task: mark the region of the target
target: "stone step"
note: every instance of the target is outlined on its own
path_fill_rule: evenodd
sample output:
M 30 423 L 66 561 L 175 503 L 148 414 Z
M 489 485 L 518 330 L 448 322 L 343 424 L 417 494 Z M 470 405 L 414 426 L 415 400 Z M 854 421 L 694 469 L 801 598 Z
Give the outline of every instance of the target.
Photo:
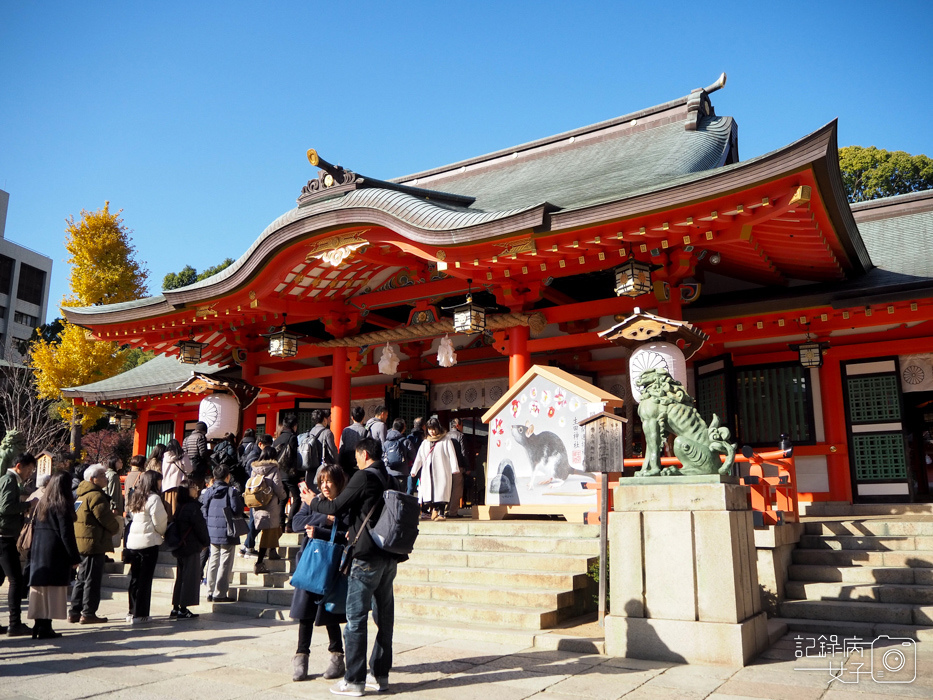
M 514 570 L 532 570 L 558 572 L 585 572 L 588 564 L 596 558 L 582 555 L 560 555 L 513 553 L 504 558 L 500 553 L 480 552 L 462 552 L 422 551 L 416 548 L 408 560 L 415 566 L 438 567 L 466 567 L 474 569 L 496 569 L 504 572 Z
M 422 535 L 470 535 L 502 538 L 521 537 L 545 538 L 554 540 L 559 539 L 599 539 L 599 529 L 598 525 L 552 521 L 528 520 L 512 520 L 484 521 L 464 519 L 442 521 L 422 521 L 419 525 L 419 540 Z
M 239 602 L 258 604 L 270 607 L 281 607 L 287 610 L 291 605 L 294 589 L 288 586 L 280 588 L 264 588 L 249 586 L 231 586 L 229 590 L 230 597 L 234 597 Z
M 126 593 L 128 589 L 130 578 L 129 573 L 125 574 L 105 574 L 102 581 L 102 587 L 116 590 L 120 590 Z M 174 579 L 154 578 L 152 584 L 152 589 L 153 595 L 158 594 L 164 594 L 171 596 L 174 590 Z
M 933 514 L 933 504 L 855 504 L 831 502 L 800 503 L 803 516 L 807 518 L 816 518 L 837 517 L 853 519 L 875 516 L 921 516 Z
M 288 607 L 252 602 L 240 601 L 238 600 L 234 602 L 216 603 L 207 604 L 213 613 L 220 614 L 233 615 L 270 620 L 291 621 L 288 615 Z
M 805 534 L 809 535 L 886 537 L 913 536 L 933 536 L 933 520 L 885 520 L 863 519 L 861 520 L 842 520 L 809 522 L 805 523 Z
M 845 536 L 803 535 L 800 540 L 798 547 L 802 549 L 831 550 L 841 551 L 846 550 L 894 551 L 933 550 L 933 537 L 897 536 Z
M 885 552 L 858 550 L 823 550 L 795 549 L 792 553 L 792 560 L 794 564 L 826 565 L 837 566 L 905 567 L 914 568 L 933 568 L 933 551 L 926 550 L 904 551 L 889 551 Z
M 806 600 L 788 600 L 779 604 L 779 612 L 781 617 L 801 618 L 818 620 L 863 622 L 910 625 L 933 625 L 933 607 L 915 605 L 871 602 L 824 600 L 820 601 Z
M 586 588 L 591 582 L 585 573 L 536 571 L 532 570 L 525 571 L 511 570 L 505 574 L 501 571 L 493 569 L 472 569 L 464 567 L 427 567 L 413 564 L 409 561 L 399 565 L 396 581 L 400 583 L 415 583 L 422 582 L 483 585 L 487 587 L 502 586 L 505 580 L 510 590 L 520 588 L 570 590 Z
M 788 569 L 788 578 L 792 581 L 815 582 L 835 582 L 855 584 L 861 583 L 878 584 L 902 584 L 933 585 L 933 569 L 896 567 L 849 566 L 814 565 L 793 564 Z
M 503 601 L 492 601 L 486 604 L 454 603 L 446 601 L 397 599 L 395 602 L 397 615 L 404 617 L 448 622 L 453 630 L 461 623 L 520 629 L 544 629 L 553 627 L 562 620 L 557 610 L 505 605 Z
M 504 537 L 421 533 L 416 544 L 417 551 L 458 551 L 512 553 L 540 553 L 599 556 L 599 539 L 554 539 L 546 537 Z
M 872 585 L 856 585 L 835 583 L 788 581 L 785 586 L 786 597 L 791 599 L 816 601 L 821 600 L 860 601 L 916 605 L 933 605 L 933 586 L 894 584 Z
M 493 600 L 507 600 L 509 606 L 557 609 L 573 607 L 575 599 L 573 590 L 562 591 L 558 590 L 504 587 L 497 589 L 481 584 L 420 583 L 406 583 L 397 580 L 395 586 L 395 599 L 428 600 L 446 601 L 453 603 L 464 603 L 483 604 Z
M 837 635 L 841 643 L 844 638 L 858 638 L 869 643 L 880 635 L 886 635 L 893 638 L 907 638 L 922 642 L 933 642 L 933 626 L 917 625 L 899 625 L 879 623 L 844 621 L 814 620 L 802 618 L 777 617 L 771 619 L 768 623 L 777 622 L 785 625 L 790 632 L 800 632 L 826 636 Z
M 265 566 L 270 572 L 290 574 L 294 572 L 297 563 L 291 560 L 284 559 L 276 560 L 269 560 L 267 557 L 263 562 Z M 253 557 L 242 558 L 238 556 L 234 560 L 233 572 L 253 572 L 257 559 Z

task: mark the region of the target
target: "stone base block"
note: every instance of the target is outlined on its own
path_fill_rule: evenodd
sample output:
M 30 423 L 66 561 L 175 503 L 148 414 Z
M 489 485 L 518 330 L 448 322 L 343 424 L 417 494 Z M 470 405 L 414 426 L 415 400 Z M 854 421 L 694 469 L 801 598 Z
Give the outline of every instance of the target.
M 731 477 L 718 477 L 716 482 L 710 482 L 708 477 L 696 483 L 690 483 L 691 477 L 656 477 L 652 478 L 629 478 L 621 479 L 614 493 L 614 511 L 671 511 L 748 510 L 748 488 L 742 485 L 730 483 Z
M 762 612 L 740 623 L 720 623 L 612 616 L 605 617 L 605 637 L 606 653 L 610 656 L 694 664 L 723 665 L 738 667 L 745 666 L 769 646 L 767 616 Z

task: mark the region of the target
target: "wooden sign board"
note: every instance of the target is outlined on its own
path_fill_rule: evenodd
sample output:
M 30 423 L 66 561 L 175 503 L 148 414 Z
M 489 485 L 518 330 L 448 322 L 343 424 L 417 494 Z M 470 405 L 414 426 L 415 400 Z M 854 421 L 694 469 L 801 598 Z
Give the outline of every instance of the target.
M 623 471 L 624 445 L 624 425 L 628 419 L 606 412 L 602 412 L 589 417 L 579 422 L 579 426 L 585 429 L 585 450 L 586 462 L 584 468 L 586 472 L 606 473 Z

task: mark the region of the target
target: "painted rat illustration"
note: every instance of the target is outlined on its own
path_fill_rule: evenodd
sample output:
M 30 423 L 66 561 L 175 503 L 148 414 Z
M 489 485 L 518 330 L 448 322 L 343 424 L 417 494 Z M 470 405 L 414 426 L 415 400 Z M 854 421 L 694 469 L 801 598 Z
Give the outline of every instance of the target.
M 512 424 L 512 435 L 515 442 L 525 450 L 532 468 L 531 484 L 536 485 L 547 484 L 558 480 L 563 481 L 571 474 L 572 470 L 564 444 L 557 434 L 547 431 L 535 434 L 533 424 L 527 423 L 523 425 Z

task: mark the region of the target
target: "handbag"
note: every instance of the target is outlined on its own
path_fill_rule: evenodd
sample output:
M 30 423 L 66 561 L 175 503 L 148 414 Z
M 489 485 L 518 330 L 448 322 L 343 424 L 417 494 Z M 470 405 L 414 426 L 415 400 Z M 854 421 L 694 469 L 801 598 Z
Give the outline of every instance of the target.
M 336 521 L 331 529 L 330 540 L 311 539 L 306 545 L 290 582 L 292 586 L 319 595 L 324 595 L 328 593 L 337 578 L 338 568 L 345 551 L 344 545 L 336 543 L 337 526 Z
M 346 605 L 348 590 L 348 577 L 339 573 L 331 590 L 325 596 L 322 602 L 326 611 L 333 614 L 342 615 L 346 613 Z
M 26 518 L 26 520 L 17 539 L 16 548 L 22 557 L 27 557 L 31 548 L 33 537 L 33 528 L 34 520 L 31 516 Z
M 228 505 L 224 506 L 224 516 L 226 520 L 227 532 L 227 537 L 233 537 L 237 538 L 247 535 L 249 531 L 248 521 L 242 514 L 237 515 L 230 504 L 229 490 L 227 496 Z

